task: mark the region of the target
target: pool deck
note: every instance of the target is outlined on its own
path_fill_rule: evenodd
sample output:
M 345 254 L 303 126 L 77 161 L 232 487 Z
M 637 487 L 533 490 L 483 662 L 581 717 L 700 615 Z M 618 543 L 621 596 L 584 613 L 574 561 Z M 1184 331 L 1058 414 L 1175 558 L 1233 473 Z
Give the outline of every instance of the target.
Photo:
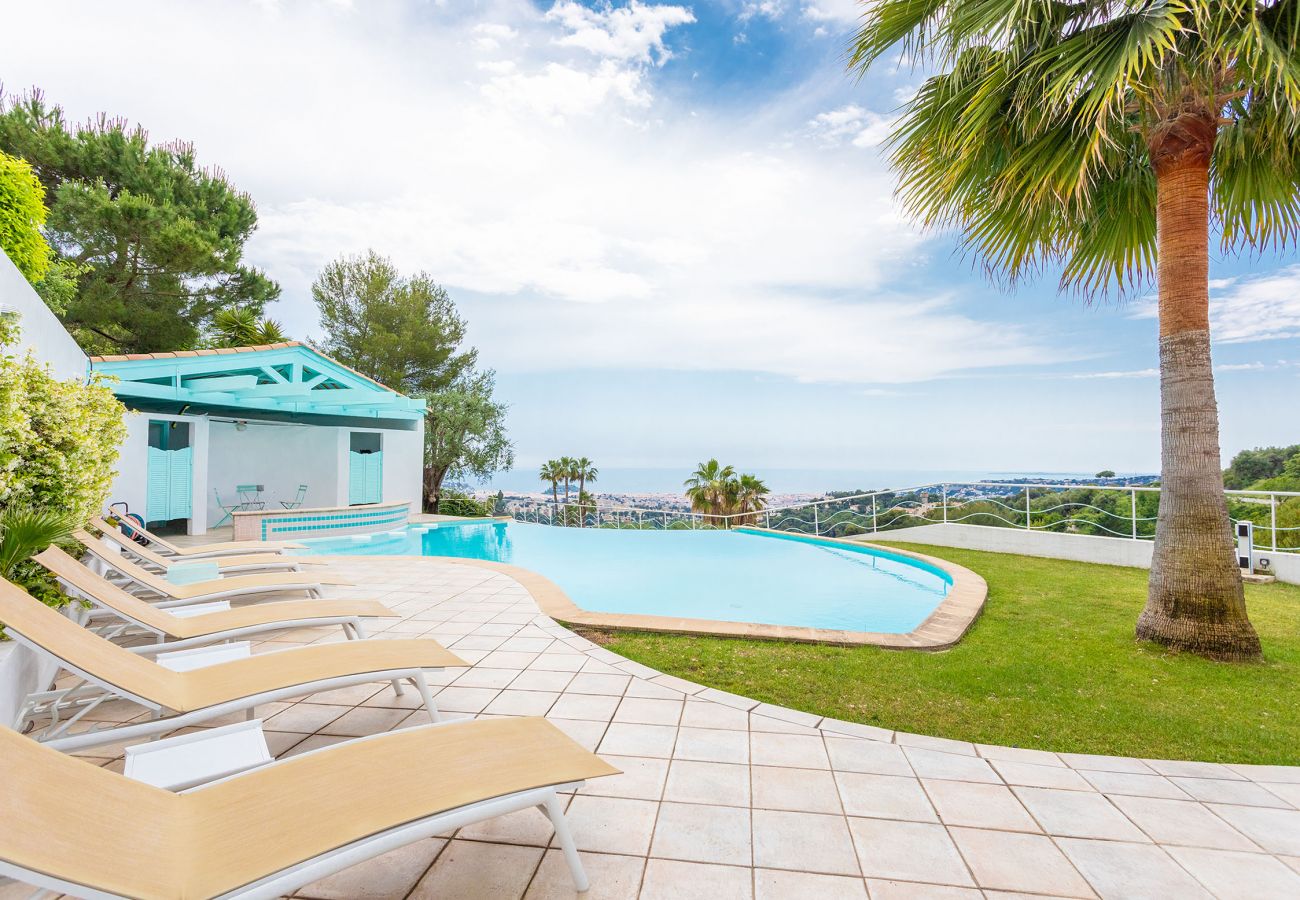
M 1300 768 L 1103 757 L 983 745 L 886 730 L 770 705 L 671 677 L 612 653 L 559 625 L 539 607 L 535 584 L 489 564 L 408 557 L 329 557 L 330 568 L 359 586 L 331 589 L 330 596 L 378 598 L 404 618 L 375 622 L 376 638 L 430 637 L 444 643 L 473 665 L 435 675 L 437 704 L 452 717 L 543 715 L 626 773 L 590 783 L 563 801 L 592 882 L 587 899 L 870 898 L 877 900 L 1049 897 L 1300 897 Z M 295 896 L 310 898 L 551 898 L 576 896 L 546 819 L 527 810 L 410 845 L 310 885 Z M 275 755 L 291 755 L 350 738 L 427 722 L 412 691 L 397 699 L 389 686 L 376 683 L 259 707 Z M 341 639 L 336 627 L 273 633 L 255 652 Z M 120 749 L 108 746 L 85 755 L 120 770 Z M 122 721 L 138 709 L 119 702 L 96 711 L 102 717 Z

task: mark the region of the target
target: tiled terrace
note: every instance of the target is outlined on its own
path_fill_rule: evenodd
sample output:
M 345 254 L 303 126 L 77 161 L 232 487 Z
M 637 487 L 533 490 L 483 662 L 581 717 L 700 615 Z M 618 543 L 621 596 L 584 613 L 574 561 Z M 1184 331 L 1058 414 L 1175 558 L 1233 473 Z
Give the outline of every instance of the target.
M 527 590 L 500 571 L 430 559 L 356 557 L 333 560 L 336 570 L 359 584 L 335 595 L 377 598 L 403 614 L 376 636 L 437 638 L 474 665 L 434 676 L 440 709 L 457 716 L 546 715 L 583 745 L 598 752 L 626 774 L 590 783 L 568 801 L 568 815 L 592 882 L 591 900 L 611 898 L 871 898 L 875 900 L 1039 897 L 1300 897 L 1300 768 L 1225 765 L 1076 755 L 981 745 L 880 730 L 762 704 L 667 676 L 600 648 L 542 616 Z M 300 897 L 554 898 L 573 895 L 570 879 L 543 816 L 529 810 L 407 847 L 301 890 Z M 396 699 L 389 685 L 367 685 L 259 708 L 276 754 L 290 755 L 361 735 L 428 721 L 413 692 Z M 257 647 L 261 651 L 341 638 L 337 628 L 280 633 Z M 104 765 L 121 766 L 111 750 L 100 752 Z

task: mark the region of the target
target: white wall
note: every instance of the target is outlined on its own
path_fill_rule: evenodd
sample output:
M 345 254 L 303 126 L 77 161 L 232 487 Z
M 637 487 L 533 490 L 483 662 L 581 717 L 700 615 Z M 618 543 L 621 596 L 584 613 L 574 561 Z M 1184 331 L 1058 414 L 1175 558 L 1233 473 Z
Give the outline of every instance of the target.
M 191 436 L 193 475 L 191 487 L 192 495 L 192 510 L 203 510 L 207 501 L 203 498 L 210 493 L 208 478 L 208 420 L 201 416 L 180 416 L 156 413 L 129 411 L 126 416 L 127 434 L 122 446 L 117 464 L 117 473 L 110 490 L 109 503 L 125 502 L 131 512 L 147 517 L 147 483 L 148 427 L 151 420 L 188 423 L 191 428 Z M 201 515 L 191 519 L 190 534 L 204 534 L 208 521 Z
M 961 524 L 933 524 L 883 532 L 873 535 L 857 536 L 861 541 L 875 539 L 997 552 L 1143 568 L 1150 568 L 1154 546 L 1152 541 Z M 1272 553 L 1257 550 L 1255 555 L 1269 558 L 1277 580 L 1300 584 L 1300 553 Z
M 20 348 L 32 350 L 38 360 L 49 364 L 55 376 L 64 379 L 85 379 L 89 371 L 88 359 L 62 325 L 4 252 L 0 250 L 0 311 L 18 313 L 21 327 Z
M 216 504 L 212 488 L 219 492 L 223 501 L 237 502 L 235 486 L 239 484 L 264 484 L 263 497 L 267 509 L 279 509 L 281 500 L 293 501 L 299 484 L 309 485 L 303 507 L 339 506 L 340 481 L 343 485 L 343 502 L 346 506 L 346 454 L 341 469 L 337 453 L 338 433 L 347 430 L 335 427 L 249 422 L 245 430 L 239 431 L 233 423 L 213 421 L 210 425 L 208 477 L 209 486 L 206 493 L 207 524 L 212 525 L 225 515 Z

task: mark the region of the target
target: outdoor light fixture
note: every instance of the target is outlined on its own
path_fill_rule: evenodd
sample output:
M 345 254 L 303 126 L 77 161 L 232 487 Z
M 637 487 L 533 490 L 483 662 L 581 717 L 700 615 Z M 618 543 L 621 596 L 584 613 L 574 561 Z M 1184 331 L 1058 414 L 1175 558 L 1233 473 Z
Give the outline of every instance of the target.
M 1253 536 L 1253 523 L 1249 521 L 1240 521 L 1236 525 L 1238 566 L 1246 572 L 1252 572 L 1254 559 Z

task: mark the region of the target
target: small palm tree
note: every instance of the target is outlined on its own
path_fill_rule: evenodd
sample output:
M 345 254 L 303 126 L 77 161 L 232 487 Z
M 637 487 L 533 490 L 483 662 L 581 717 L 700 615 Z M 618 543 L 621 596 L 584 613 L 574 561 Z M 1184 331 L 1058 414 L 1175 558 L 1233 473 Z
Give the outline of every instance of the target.
M 1215 223 L 1225 252 L 1285 245 L 1300 237 L 1300 3 L 1285 0 L 878 0 L 864 6 L 863 25 L 853 41 L 850 66 L 860 72 L 899 46 L 905 56 L 938 71 L 905 106 L 891 139 L 893 166 L 901 173 L 900 198 L 926 227 L 955 227 L 988 268 L 1012 281 L 1060 263 L 1063 287 L 1091 294 L 1139 286 L 1154 273 L 1157 283 L 1162 411 L 1162 488 L 1147 603 L 1137 624 L 1137 636 L 1223 660 L 1259 657 L 1260 642 L 1248 618 L 1222 488 L 1208 309 L 1209 229 Z
M 716 458 L 700 464 L 695 471 L 684 483 L 687 498 L 691 501 L 692 510 L 716 517 L 723 514 L 727 505 L 728 484 L 735 478 L 735 469 L 730 466 L 722 466 Z
M 72 517 L 63 513 L 17 505 L 0 511 L 0 576 L 12 580 L 19 565 L 56 542 L 66 539 L 78 525 Z
M 564 477 L 558 460 L 549 460 L 540 467 L 539 476 L 540 480 L 550 483 L 553 496 L 553 521 L 559 514 L 558 483 Z
M 289 340 L 279 323 L 272 319 L 259 317 L 253 310 L 243 307 L 228 307 L 215 312 L 212 322 L 212 342 L 217 346 L 225 347 L 234 346 L 255 346 L 285 342 Z
M 579 483 L 578 496 L 580 511 L 584 508 L 584 504 L 590 502 L 590 497 L 584 498 L 586 482 L 596 482 L 598 475 L 598 470 L 590 459 L 586 457 L 582 457 L 573 461 L 577 479 Z M 580 524 L 585 525 L 585 516 L 579 515 Z
M 766 504 L 766 496 L 770 493 L 770 489 L 763 481 L 753 474 L 743 473 L 736 479 L 736 512 L 744 514 L 743 523 L 750 524 L 758 518 L 752 514 L 762 510 Z

